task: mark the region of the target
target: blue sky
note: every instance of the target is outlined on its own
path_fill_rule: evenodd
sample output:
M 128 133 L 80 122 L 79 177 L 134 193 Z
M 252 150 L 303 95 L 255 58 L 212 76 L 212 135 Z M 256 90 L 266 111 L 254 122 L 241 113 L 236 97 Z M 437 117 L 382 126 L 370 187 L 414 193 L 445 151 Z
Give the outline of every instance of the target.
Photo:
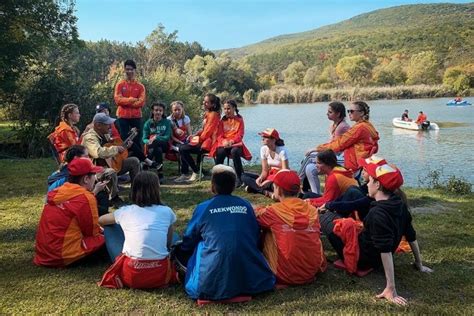
M 134 43 L 143 40 L 161 23 L 166 27 L 167 32 L 177 30 L 179 41 L 196 41 L 208 49 L 218 49 L 239 47 L 257 42 L 277 35 L 307 31 L 321 26 L 335 23 L 365 12 L 405 4 L 446 2 L 467 3 L 471 1 L 446 1 L 360 0 L 349 1 L 333 0 L 223 0 L 76 0 L 76 10 L 80 39 L 96 41 L 104 39 Z

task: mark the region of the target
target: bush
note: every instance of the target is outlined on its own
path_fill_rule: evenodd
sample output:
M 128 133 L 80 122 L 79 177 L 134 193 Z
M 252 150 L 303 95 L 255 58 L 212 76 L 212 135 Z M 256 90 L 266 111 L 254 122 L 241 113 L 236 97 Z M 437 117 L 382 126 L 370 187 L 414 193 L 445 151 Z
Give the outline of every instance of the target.
M 419 184 L 428 188 L 433 189 L 439 190 L 455 195 L 466 195 L 471 193 L 472 188 L 472 184 L 465 179 L 461 177 L 457 177 L 453 175 L 449 176 L 446 181 L 443 181 L 443 170 L 432 170 L 427 173 L 426 178 L 419 178 Z
M 461 177 L 459 178 L 455 176 L 450 176 L 447 181 L 445 187 L 447 191 L 448 192 L 457 195 L 466 195 L 471 193 L 472 185 L 472 184 L 468 182 L 463 178 Z

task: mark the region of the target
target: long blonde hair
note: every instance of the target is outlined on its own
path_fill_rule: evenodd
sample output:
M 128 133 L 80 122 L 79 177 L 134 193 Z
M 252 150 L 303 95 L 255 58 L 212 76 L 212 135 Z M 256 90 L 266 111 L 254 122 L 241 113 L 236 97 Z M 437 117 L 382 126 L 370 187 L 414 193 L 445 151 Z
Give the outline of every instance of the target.
M 170 104 L 171 110 L 171 117 L 177 120 L 181 120 L 185 118 L 185 110 L 184 103 L 181 101 L 174 101 Z M 177 118 L 174 118 L 172 108 L 173 110 L 173 106 L 174 106 L 177 105 L 181 106 L 182 110 L 182 112 L 181 117 Z
M 78 109 L 78 105 L 71 103 L 67 104 L 66 104 L 61 108 L 60 117 L 61 121 L 63 121 L 67 123 L 69 125 L 71 125 L 68 118 L 69 114 L 70 114 L 76 109 Z

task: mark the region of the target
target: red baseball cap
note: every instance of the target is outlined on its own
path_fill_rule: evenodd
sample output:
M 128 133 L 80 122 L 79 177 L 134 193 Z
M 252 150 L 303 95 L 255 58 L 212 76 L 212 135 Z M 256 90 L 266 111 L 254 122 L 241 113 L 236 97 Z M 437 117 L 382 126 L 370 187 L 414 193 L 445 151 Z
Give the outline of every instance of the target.
M 381 165 L 372 164 L 368 164 L 365 169 L 369 175 L 373 178 L 377 180 L 381 183 L 383 187 L 391 191 L 394 191 L 400 187 L 404 182 L 403 177 L 399 169 L 394 165 L 385 164 Z
M 263 131 L 257 134 L 264 137 L 268 137 L 273 138 L 277 140 L 280 140 L 280 138 L 279 134 L 277 130 L 273 128 L 268 128 Z
M 95 166 L 89 158 L 83 157 L 77 157 L 72 160 L 67 166 L 70 175 L 77 176 L 85 175 L 91 173 L 98 173 L 103 171 L 103 167 Z
M 384 158 L 376 156 L 377 155 L 373 155 L 367 158 L 360 158 L 357 160 L 358 164 L 360 167 L 365 168 L 370 164 L 374 164 L 378 166 L 380 166 L 386 164 L 387 164 L 387 162 Z
M 300 188 L 300 179 L 298 175 L 295 171 L 286 169 L 279 170 L 276 174 L 273 179 L 273 183 L 277 185 L 283 189 L 284 190 L 290 192 L 295 193 L 299 192 Z

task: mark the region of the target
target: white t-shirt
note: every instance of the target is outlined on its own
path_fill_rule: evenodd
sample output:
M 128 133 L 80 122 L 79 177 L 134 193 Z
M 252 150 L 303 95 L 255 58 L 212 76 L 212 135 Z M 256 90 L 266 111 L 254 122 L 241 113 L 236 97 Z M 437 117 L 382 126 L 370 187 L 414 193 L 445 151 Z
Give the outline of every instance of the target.
M 182 127 L 182 126 L 190 124 L 191 121 L 188 115 L 184 115 L 186 116 L 182 119 L 176 120 L 173 119 L 172 115 L 171 115 L 167 117 L 172 123 L 172 124 L 176 125 L 176 121 L 178 125 L 177 127 Z
M 156 205 L 145 207 L 140 207 L 137 205 L 129 205 L 120 208 L 113 213 L 115 218 L 116 223 L 120 225 L 124 232 L 125 238 L 124 246 L 122 251 L 129 257 L 137 259 L 165 259 L 169 254 L 167 247 L 167 236 L 169 227 L 176 221 L 176 215 L 169 207 L 161 205 Z
M 284 161 L 288 160 L 288 156 L 286 150 L 284 146 L 277 146 L 275 150 L 275 154 L 273 158 L 272 158 L 270 154 L 270 149 L 265 145 L 261 147 L 260 152 L 260 158 L 263 160 L 267 160 L 268 165 L 269 167 L 282 168 L 282 161 Z

